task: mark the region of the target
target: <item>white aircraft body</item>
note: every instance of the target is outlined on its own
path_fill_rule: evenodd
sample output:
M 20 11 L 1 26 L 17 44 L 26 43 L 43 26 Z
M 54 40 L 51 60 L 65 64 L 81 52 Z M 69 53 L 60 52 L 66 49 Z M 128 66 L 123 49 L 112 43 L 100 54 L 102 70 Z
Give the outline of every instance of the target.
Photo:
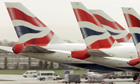
M 71 52 L 77 50 L 81 50 L 86 49 L 86 45 L 83 43 L 66 43 L 60 39 L 57 35 L 44 24 L 36 17 L 22 5 L 19 3 L 6 3 L 7 9 L 8 11 L 14 26 L 16 32 L 19 39 L 19 42 L 12 47 L 14 48 L 0 46 L 0 48 L 6 51 L 13 52 L 16 54 L 22 54 L 20 55 L 31 57 L 40 59 L 50 61 L 67 64 L 68 65 L 84 68 L 88 69 L 92 69 L 98 72 L 104 72 L 117 71 L 121 71 L 123 70 L 112 68 L 107 66 L 101 65 L 84 60 L 77 59 L 72 57 L 71 54 Z
M 128 42 L 129 40 L 127 36 L 131 35 L 124 31 L 124 28 L 120 27 L 120 25 L 110 18 L 105 15 L 102 11 L 90 11 L 84 7 L 82 3 L 78 2 L 73 2 L 72 5 L 75 15 L 79 25 L 81 31 L 86 45 L 87 47 L 86 51 L 87 49 L 86 55 L 88 54 L 88 56 L 87 56 L 83 55 L 83 59 L 87 61 L 93 62 L 104 65 L 114 68 L 131 71 L 136 70 L 140 71 L 139 70 L 140 65 L 139 64 L 135 66 L 133 64 L 135 60 L 134 61 L 135 57 L 137 60 L 138 56 L 136 50 L 136 49 L 133 43 L 122 43 L 126 41 L 124 40 L 126 39 Z M 72 57 L 81 59 L 80 58 L 80 55 L 79 57 L 74 55 L 72 55 Z M 119 40 L 117 39 L 123 38 L 125 39 L 123 40 Z M 107 24 L 107 20 L 108 22 L 112 25 Z M 101 17 L 97 17 L 97 14 L 99 16 L 103 16 Z M 96 17 L 97 18 L 99 19 L 97 21 Z M 104 21 L 106 22 L 102 22 L 102 20 Z M 125 34 L 120 34 L 123 33 Z M 125 38 L 123 37 L 127 37 Z M 80 54 L 80 51 L 79 52 Z M 82 56 L 81 57 L 82 59 Z
M 138 57 L 136 49 L 133 43 L 118 43 L 115 39 L 121 38 L 119 37 L 114 39 L 96 18 L 93 14 L 88 11 L 81 3 L 72 3 L 73 8 L 77 10 L 74 10 L 75 14 L 80 14 L 81 16 L 77 15 L 76 17 L 79 25 L 81 29 L 82 34 L 85 41 L 85 44 L 68 43 L 63 42 L 60 38 L 58 38 L 56 34 L 45 25 L 36 17 L 29 11 L 23 6 L 19 3 L 6 3 L 7 8 L 16 32 L 19 39 L 19 42 L 13 46 L 13 52 L 16 54 L 20 54 L 25 56 L 32 57 L 49 61 L 57 62 L 78 67 L 89 69 L 92 69 L 99 72 L 118 71 L 128 71 L 139 72 L 140 70 L 140 64 L 133 65 L 134 61 L 136 61 L 132 59 L 137 59 Z M 8 47 L 6 48 L 4 47 L 0 47 L 2 49 L 7 51 Z M 116 29 L 115 32 L 117 32 Z M 84 16 L 87 15 L 86 17 Z M 121 31 L 120 29 L 119 32 Z

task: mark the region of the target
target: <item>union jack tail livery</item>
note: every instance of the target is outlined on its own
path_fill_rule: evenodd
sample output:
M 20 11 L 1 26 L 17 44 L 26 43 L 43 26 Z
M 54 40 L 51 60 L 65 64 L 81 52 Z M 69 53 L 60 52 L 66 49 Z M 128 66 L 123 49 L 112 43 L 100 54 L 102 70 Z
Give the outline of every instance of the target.
M 9 14 L 13 24 L 16 32 L 19 39 L 19 43 L 23 43 L 29 45 L 45 46 L 49 44 L 50 43 L 62 43 L 63 41 L 56 36 L 53 31 L 52 31 L 44 24 L 34 15 L 23 6 L 22 4 L 18 3 L 5 3 Z
M 129 42 L 131 37 L 131 34 L 126 31 L 122 26 L 115 21 L 109 16 L 104 12 L 101 10 L 90 10 L 90 11 L 96 18 L 103 26 L 103 27 L 107 29 L 107 30 L 118 43 L 125 42 Z
M 96 18 L 95 16 L 91 14 L 89 10 L 86 9 L 82 3 L 78 2 L 72 2 L 72 6 L 77 20 L 80 27 L 80 29 L 82 33 L 84 39 L 88 49 L 96 49 L 107 48 L 111 48 L 112 46 L 116 46 L 117 44 L 113 37 L 107 32 L 105 28 L 103 28 L 103 27 L 100 23 Z
M 124 15 L 126 21 L 132 36 L 133 41 L 136 47 L 137 52 L 139 57 L 140 57 L 140 17 L 133 8 L 122 8 Z

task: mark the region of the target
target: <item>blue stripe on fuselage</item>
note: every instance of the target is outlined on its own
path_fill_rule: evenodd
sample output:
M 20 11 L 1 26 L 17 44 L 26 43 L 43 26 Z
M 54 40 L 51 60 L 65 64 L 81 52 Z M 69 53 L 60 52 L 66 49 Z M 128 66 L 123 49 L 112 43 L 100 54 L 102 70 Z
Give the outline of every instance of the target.
M 104 33 L 105 32 L 99 32 L 85 27 L 79 29 L 81 30 L 84 40 L 87 36 L 88 37 L 94 35 L 100 35 Z
M 100 72 L 105 73 L 115 71 L 129 71 L 140 72 L 140 68 L 132 67 L 119 67 L 113 68 L 101 65 L 92 63 L 93 64 L 89 63 L 66 63 L 64 64 L 69 65 L 82 68 L 89 69 L 90 69 L 96 72 Z
M 131 71 L 140 72 L 140 69 L 135 67 L 116 67 L 118 68 L 127 70 Z
M 38 33 L 42 31 L 40 31 L 31 29 L 31 28 L 24 26 L 17 26 L 13 27 L 15 28 L 18 38 L 19 38 L 23 35 L 29 33 Z
M 101 65 L 96 64 L 92 64 L 88 63 L 90 64 L 84 63 L 66 63 L 64 64 L 69 65 L 82 68 L 89 69 L 90 69 L 96 72 L 102 72 L 102 73 L 116 71 L 124 71 L 122 70 L 121 70 L 109 67 Z

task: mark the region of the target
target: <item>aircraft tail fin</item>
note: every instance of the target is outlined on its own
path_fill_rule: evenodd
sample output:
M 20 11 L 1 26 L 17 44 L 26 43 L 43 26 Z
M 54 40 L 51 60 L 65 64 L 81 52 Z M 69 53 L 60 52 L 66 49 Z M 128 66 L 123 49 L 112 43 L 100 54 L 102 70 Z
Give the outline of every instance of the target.
M 16 32 L 19 39 L 19 43 L 24 43 L 30 45 L 46 46 L 47 45 L 50 43 L 63 43 L 63 41 L 59 38 L 57 37 L 55 33 L 51 30 L 42 22 L 33 14 L 21 4 L 19 3 L 5 3 L 10 17 L 14 26 Z
M 118 43 L 126 42 L 130 42 L 131 34 L 127 31 L 125 31 L 127 30 L 120 25 L 120 24 L 115 21 L 103 11 L 101 10 L 90 10 L 90 11 L 96 18 L 103 26 L 103 27 L 107 29 L 107 30 Z
M 132 8 L 122 8 L 122 10 L 124 14 L 124 16 L 130 31 L 132 36 L 133 41 L 135 45 L 138 55 L 139 58 L 140 56 L 140 17 L 136 11 Z
M 86 9 L 84 5 L 80 2 L 72 2 L 71 5 L 72 3 L 73 10 L 75 15 L 81 31 L 85 42 L 87 47 L 87 49 L 96 49 L 107 48 L 111 48 L 113 46 L 118 46 L 118 44 L 114 39 L 106 30 L 100 23 L 96 18 L 96 17 L 91 14 L 89 10 Z

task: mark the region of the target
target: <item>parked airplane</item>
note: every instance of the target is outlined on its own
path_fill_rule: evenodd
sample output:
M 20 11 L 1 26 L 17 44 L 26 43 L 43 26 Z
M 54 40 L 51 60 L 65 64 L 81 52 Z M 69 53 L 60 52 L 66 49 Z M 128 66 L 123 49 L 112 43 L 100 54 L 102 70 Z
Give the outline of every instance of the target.
M 136 11 L 132 8 L 122 8 L 124 15 L 126 21 L 131 33 L 133 40 L 134 43 L 137 51 L 138 56 L 139 57 L 131 61 L 134 63 L 131 65 L 135 65 L 134 66 L 140 63 L 140 42 L 139 44 L 140 40 L 140 28 L 139 30 L 140 26 L 140 17 Z
M 32 57 L 45 60 L 50 61 L 67 64 L 68 65 L 75 66 L 88 69 L 92 69 L 99 72 L 118 71 L 122 71 L 122 70 L 109 67 L 90 62 L 83 60 L 76 59 L 71 57 L 71 51 L 79 50 L 83 50 L 84 51 L 80 54 L 85 53 L 86 46 L 82 43 L 66 43 L 60 39 L 57 35 L 44 24 L 21 4 L 19 3 L 6 3 L 7 9 L 11 18 L 13 24 L 16 32 L 19 39 L 19 42 L 13 46 L 13 52 L 16 54 L 21 54 L 25 56 Z M 3 49 L 5 49 L 6 48 L 0 47 Z
M 73 2 L 72 5 L 76 18 L 80 27 L 80 29 L 82 33 L 84 39 L 87 46 L 87 52 L 85 54 L 78 57 L 72 55 L 72 57 L 79 59 L 80 58 L 83 56 L 84 60 L 88 61 L 93 62 L 114 68 L 125 70 L 136 71 L 140 71 L 140 66 L 139 64 L 134 67 L 133 64 L 134 61 L 132 60 L 138 57 L 136 51 L 136 50 L 133 44 L 132 43 L 128 43 L 124 45 L 120 45 L 112 46 L 112 45 L 115 41 L 112 39 L 109 40 L 110 37 L 105 35 L 106 31 L 102 31 L 101 32 L 101 28 L 103 30 L 103 27 L 93 14 L 82 5 L 82 3 L 77 2 Z M 106 44 L 111 45 L 108 47 L 102 45 L 108 45 Z M 80 53 L 78 50 L 77 53 L 79 52 Z M 88 55 L 89 57 L 86 56 Z M 98 44 L 98 48 L 97 46 Z M 93 45 L 94 44 L 96 45 Z M 95 52 L 96 51 L 98 52 Z
M 96 47 L 92 46 L 87 46 L 87 47 L 83 44 L 71 44 L 65 43 L 55 35 L 53 31 L 51 30 L 46 26 L 22 5 L 18 3 L 6 3 L 7 8 L 17 34 L 19 38 L 19 42 L 13 46 L 13 52 L 16 54 L 23 54 L 21 55 L 37 58 L 55 62 L 63 63 L 71 65 L 89 69 L 93 69 L 97 71 L 125 71 L 123 70 L 139 72 L 140 70 L 140 65 L 132 66 L 131 65 L 130 61 L 135 58 L 137 58 L 136 50 L 134 46 L 133 45 L 129 43 L 130 44 L 121 45 L 117 43 L 111 35 L 109 35 L 96 18 L 92 18 L 95 17 L 80 3 L 72 3 L 75 11 L 81 15 L 77 15 L 77 17 L 80 17 L 79 22 L 81 21 L 81 23 L 80 27 L 87 27 L 87 32 L 85 29 L 81 29 L 83 34 L 83 36 L 86 41 L 86 45 L 95 44 Z M 94 39 L 91 38 L 96 38 Z

